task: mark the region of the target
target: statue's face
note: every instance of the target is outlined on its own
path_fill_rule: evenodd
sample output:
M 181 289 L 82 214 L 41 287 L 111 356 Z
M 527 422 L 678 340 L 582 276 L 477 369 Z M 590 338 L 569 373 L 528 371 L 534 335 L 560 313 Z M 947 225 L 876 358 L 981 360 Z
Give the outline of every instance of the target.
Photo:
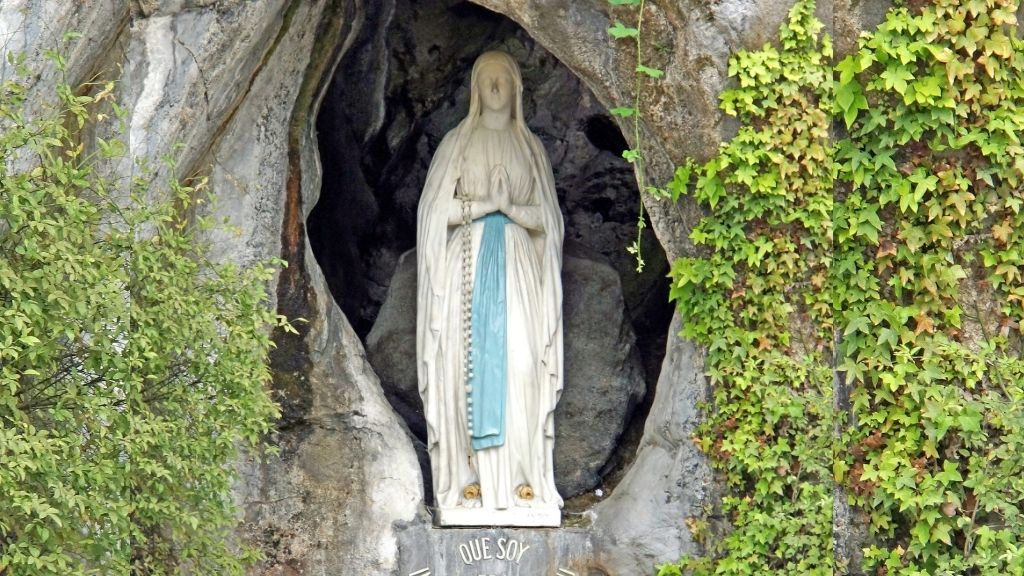
M 478 73 L 478 85 L 479 95 L 482 105 L 487 109 L 494 111 L 501 111 L 510 110 L 512 101 L 514 88 L 513 81 L 506 67 L 498 63 L 493 62 L 483 65 Z

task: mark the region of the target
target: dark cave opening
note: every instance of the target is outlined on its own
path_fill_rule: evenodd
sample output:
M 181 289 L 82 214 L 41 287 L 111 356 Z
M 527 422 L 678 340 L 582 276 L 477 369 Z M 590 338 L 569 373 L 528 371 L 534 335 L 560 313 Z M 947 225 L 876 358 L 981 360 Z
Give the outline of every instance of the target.
M 599 441 L 585 436 L 595 423 L 617 418 L 603 449 L 590 456 L 563 455 L 564 466 L 555 470 L 560 490 L 585 495 L 595 487 L 609 488 L 631 460 L 652 400 L 664 352 L 672 309 L 668 301 L 667 260 L 649 226 L 643 239 L 647 268 L 637 275 L 633 256 L 625 249 L 635 239 L 638 193 L 631 165 L 620 157 L 627 144 L 611 116 L 575 75 L 510 20 L 467 2 L 399 0 L 370 10 L 359 38 L 339 65 L 321 107 L 317 125 L 323 180 L 320 198 L 307 220 L 311 246 L 335 299 L 367 347 L 367 353 L 388 398 L 418 443 L 425 474 L 430 473 L 422 449 L 426 438 L 413 363 L 394 360 L 415 353 L 414 319 L 410 334 L 408 320 L 415 317 L 415 271 L 402 256 L 415 246 L 417 201 L 433 153 L 444 134 L 466 114 L 469 69 L 479 52 L 501 48 L 514 56 L 523 70 L 525 115 L 531 130 L 540 137 L 551 159 L 566 230 L 564 272 L 567 351 L 570 332 L 578 335 L 577 355 L 603 356 L 600 346 L 630 346 L 625 363 L 632 368 L 588 374 L 588 395 L 570 394 L 571 376 L 567 366 L 566 391 L 555 417 L 571 424 L 556 423 L 556 455 L 561 447 Z M 616 311 L 601 310 L 601 298 L 612 292 L 620 294 Z M 621 334 L 606 334 L 609 313 L 623 318 Z M 623 387 L 626 381 L 639 382 L 637 390 L 618 390 L 612 399 L 599 386 Z
M 588 140 L 594 147 L 619 155 L 629 147 L 625 139 L 611 117 L 605 114 L 597 114 L 586 118 L 583 122 L 583 130 Z

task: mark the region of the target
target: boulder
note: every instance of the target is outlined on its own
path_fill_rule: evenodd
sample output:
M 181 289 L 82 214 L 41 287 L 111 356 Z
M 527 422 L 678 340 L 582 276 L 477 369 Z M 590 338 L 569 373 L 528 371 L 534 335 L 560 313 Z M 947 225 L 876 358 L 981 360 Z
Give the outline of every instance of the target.
M 635 343 L 635 337 L 625 312 L 618 274 L 601 256 L 569 242 L 563 261 L 563 291 L 564 353 L 566 374 L 563 392 L 556 411 L 555 473 L 557 486 L 562 496 L 568 498 L 595 487 L 600 481 L 602 468 L 615 450 L 620 436 L 645 392 L 644 372 Z M 416 251 L 409 251 L 401 256 L 386 299 L 376 322 L 366 340 L 368 357 L 380 378 L 386 396 L 420 441 L 426 442 L 426 432 L 415 367 L 416 321 Z

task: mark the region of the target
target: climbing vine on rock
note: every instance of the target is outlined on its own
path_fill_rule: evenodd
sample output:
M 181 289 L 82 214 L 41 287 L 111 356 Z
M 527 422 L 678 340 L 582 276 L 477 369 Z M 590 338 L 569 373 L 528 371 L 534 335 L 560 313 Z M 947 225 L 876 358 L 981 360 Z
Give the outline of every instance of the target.
M 697 441 L 725 477 L 729 493 L 722 502 L 734 530 L 704 558 L 661 567 L 660 573 L 777 574 L 867 570 L 871 574 L 1024 574 L 1024 450 L 1024 363 L 1020 358 L 1024 312 L 1024 191 L 1024 149 L 1018 137 L 1024 127 L 1024 45 L 1017 37 L 1017 3 L 1006 0 L 936 0 L 893 9 L 877 30 L 860 38 L 858 50 L 835 66 L 835 95 L 829 92 L 826 66 L 831 54 L 827 38 L 817 45 L 810 3 L 798 2 L 781 32 L 780 47 L 735 55 L 729 67 L 740 86 L 722 95 L 722 108 L 745 125 L 707 164 L 682 166 L 669 189 L 681 194 L 695 174 L 694 195 L 709 211 L 691 236 L 706 254 L 674 263 L 672 295 L 684 320 L 684 336 L 708 347 L 707 370 L 716 390 Z M 872 534 L 862 567 L 832 566 L 828 464 L 843 493 L 864 516 Z M 851 392 L 830 457 L 830 379 Z M 829 144 L 827 111 L 834 114 L 842 135 Z M 836 349 L 830 359 L 834 315 Z
M 851 388 L 852 421 L 835 467 L 836 477 L 848 487 L 852 501 L 868 513 L 876 543 L 866 551 L 866 569 L 877 574 L 1024 574 L 1024 522 L 1021 517 L 1024 494 L 1024 366 L 1020 359 L 1020 323 L 1024 315 L 1024 213 L 1024 149 L 1018 136 L 1024 129 L 1024 44 L 1017 38 L 1016 2 L 1005 0 L 935 0 L 892 10 L 878 30 L 861 38 L 858 51 L 837 65 L 836 111 L 849 133 L 837 146 L 836 254 L 833 269 L 834 300 L 838 313 L 840 374 Z
M 694 439 L 724 479 L 728 492 L 721 505 L 734 530 L 719 542 L 708 542 L 708 557 L 661 567 L 660 575 L 678 574 L 684 568 L 699 574 L 832 574 L 832 372 L 830 366 L 833 313 L 826 289 L 831 264 L 833 198 L 829 108 L 831 100 L 830 40 L 820 35 L 822 24 L 813 17 L 814 2 L 798 1 L 781 30 L 780 49 L 770 45 L 753 52 L 741 51 L 730 60 L 729 71 L 739 85 L 721 95 L 721 108 L 744 125 L 706 164 L 682 166 L 668 188 L 674 197 L 687 193 L 688 183 L 695 178 L 694 196 L 709 212 L 690 234 L 696 246 L 704 248 L 704 256 L 678 259 L 671 268 L 671 294 L 683 319 L 683 336 L 707 348 L 706 369 L 715 392 L 705 420 Z

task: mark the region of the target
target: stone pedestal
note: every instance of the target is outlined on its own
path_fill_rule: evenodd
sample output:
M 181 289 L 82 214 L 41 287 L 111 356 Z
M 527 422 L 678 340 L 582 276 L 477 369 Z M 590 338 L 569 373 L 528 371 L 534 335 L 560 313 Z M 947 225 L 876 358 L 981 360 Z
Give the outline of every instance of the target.
M 579 529 L 550 529 L 494 528 L 466 529 L 443 528 L 415 525 L 400 531 L 398 535 L 399 549 L 399 575 L 406 576 L 586 576 L 604 573 L 592 569 L 592 549 L 587 531 Z
M 497 526 L 538 527 L 559 527 L 561 522 L 561 513 L 558 507 L 538 508 L 514 508 L 499 510 L 480 508 L 460 508 L 441 508 L 436 511 L 435 518 L 436 524 L 441 527 L 472 526 L 490 527 Z

